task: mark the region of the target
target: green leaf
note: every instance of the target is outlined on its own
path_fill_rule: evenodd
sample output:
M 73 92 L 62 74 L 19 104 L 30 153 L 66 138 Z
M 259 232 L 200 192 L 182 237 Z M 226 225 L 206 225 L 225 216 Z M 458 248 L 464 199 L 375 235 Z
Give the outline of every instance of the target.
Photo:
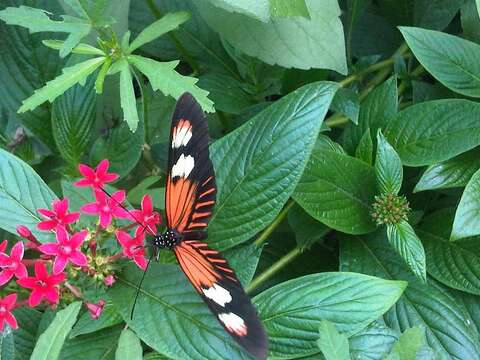
M 317 341 L 317 344 L 320 349 L 325 357 L 326 360 L 350 360 L 349 345 L 347 336 L 338 332 L 334 324 L 326 320 L 320 321 L 320 328 L 319 333 L 320 337 Z
M 231 247 L 249 239 L 268 225 L 281 210 L 296 186 L 307 161 L 330 103 L 337 88 L 336 84 L 328 82 L 320 82 L 307 85 L 284 97 L 267 108 L 243 125 L 214 143 L 211 147 L 211 156 L 216 172 L 218 188 L 216 207 L 209 226 L 209 243 L 216 248 L 223 249 Z
M 140 181 L 136 186 L 130 189 L 127 196 L 129 201 L 135 205 L 139 205 L 144 195 L 151 186 L 158 182 L 162 178 L 159 176 L 148 176 Z M 164 204 L 159 204 L 161 203 L 154 202 L 156 208 L 164 209 Z
M 408 222 L 403 219 L 400 223 L 392 225 L 387 225 L 387 236 L 389 241 L 411 270 L 420 280 L 426 282 L 426 265 L 425 252 L 421 242 L 414 230 Z
M 59 21 L 51 20 L 46 11 L 26 6 L 21 6 L 17 8 L 9 7 L 0 11 L 0 19 L 11 25 L 18 25 L 27 28 L 32 33 L 45 31 L 50 32 L 63 32 L 69 34 L 60 50 L 60 56 L 64 57 L 69 54 L 72 50 L 80 41 L 83 38 L 89 34 L 92 28 L 91 24 L 87 20 L 65 15 L 62 16 L 63 20 Z
M 257 295 L 254 300 L 258 312 L 267 331 L 270 343 L 270 357 L 275 358 L 286 358 L 318 353 L 316 342 L 318 338 L 318 328 L 322 320 L 327 320 L 333 323 L 340 332 L 344 333 L 348 336 L 357 333 L 388 310 L 400 297 L 407 284 L 402 281 L 391 281 L 354 273 L 344 273 L 335 272 L 308 275 L 281 283 Z
M 79 336 L 73 339 L 67 340 L 62 349 L 60 356 L 60 360 L 92 360 L 96 359 L 107 360 L 115 360 L 115 352 L 119 336 L 122 330 L 122 326 L 115 326 L 93 333 Z
M 377 151 L 375 163 L 375 171 L 377 183 L 381 192 L 383 193 L 398 194 L 402 185 L 403 179 L 403 171 L 401 159 L 385 138 L 380 130 L 378 130 L 377 137 Z
M 3 360 L 15 360 L 15 353 L 14 338 L 13 334 L 11 330 L 4 329 L 4 330 L 0 335 L 0 359 Z
M 239 265 L 236 268 L 236 274 L 242 285 L 245 287 L 250 283 L 255 273 L 263 248 L 263 246 L 258 246 L 254 244 L 243 244 L 236 247 L 226 250 L 223 254 L 230 264 Z
M 480 0 L 475 0 L 476 8 L 477 6 L 477 11 L 480 17 Z
M 53 136 L 62 157 L 72 165 L 76 167 L 80 160 L 91 144 L 93 133 L 93 128 L 96 118 L 96 99 L 93 87 L 93 79 L 89 79 L 84 87 L 78 84 L 68 90 L 62 95 L 54 101 L 52 109 L 52 122 Z
M 478 334 L 465 308 L 449 295 L 445 289 L 439 287 L 433 279 L 429 279 L 428 285 L 416 279 L 406 267 L 403 260 L 396 254 L 388 242 L 384 231 L 380 231 L 364 237 L 346 237 L 341 240 L 340 262 L 342 271 L 356 271 L 389 279 L 407 280 L 409 284 L 401 298 L 384 317 L 387 325 L 395 329 L 402 331 L 414 326 L 423 326 L 426 330 L 427 344 L 438 352 L 437 358 L 450 358 L 467 359 L 476 357 L 480 349 Z M 441 321 L 438 320 L 441 313 Z
M 71 339 L 81 335 L 90 334 L 103 329 L 119 324 L 123 322 L 123 320 L 121 316 L 109 301 L 104 307 L 101 316 L 97 319 L 93 321 L 89 311 L 82 314 L 70 333 L 69 338 Z
M 297 245 L 302 251 L 310 248 L 313 244 L 321 239 L 330 229 L 310 216 L 298 205 L 295 205 L 288 213 L 288 221 L 295 234 Z
M 346 151 L 350 154 L 354 154 L 357 147 L 366 131 L 369 130 L 371 138 L 375 138 L 377 133 L 378 129 L 386 126 L 390 118 L 394 117 L 397 113 L 397 96 L 397 82 L 395 77 L 392 77 L 376 88 L 369 94 L 361 104 L 358 121 L 358 125 L 348 124 L 343 134 L 343 145 Z
M 128 62 L 124 59 L 119 60 L 120 78 L 120 93 L 121 105 L 124 115 L 124 119 L 127 123 L 131 131 L 134 132 L 137 130 L 139 119 L 137 108 L 137 104 L 132 79 L 132 74 Z
M 433 213 L 423 219 L 418 231 L 424 245 L 427 258 L 427 270 L 429 274 L 437 280 L 450 287 L 473 294 L 480 295 L 480 248 L 478 238 L 473 238 L 468 240 L 453 242 L 449 241 L 452 225 L 455 213 L 453 208 L 448 208 Z
M 443 162 L 429 166 L 425 171 L 415 187 L 414 192 L 429 190 L 462 187 L 466 186 L 468 182 L 476 171 L 480 169 L 480 148 L 476 148 Z
M 88 44 L 82 43 L 80 43 L 74 47 L 71 51 L 73 54 L 90 55 L 96 55 L 105 56 L 106 54 L 101 50 L 95 47 Z M 42 43 L 46 46 L 52 49 L 58 50 L 62 49 L 63 46 L 65 42 L 60 40 L 43 40 Z
M 416 360 L 418 353 L 425 342 L 425 336 L 424 331 L 421 327 L 417 326 L 408 329 L 403 332 L 398 341 L 393 347 L 391 353 L 387 356 L 385 360 Z
M 103 63 L 105 59 L 104 57 L 100 57 L 91 59 L 63 69 L 63 73 L 47 83 L 45 86 L 39 89 L 35 90 L 34 94 L 22 102 L 22 106 L 17 111 L 21 113 L 34 109 L 38 106 L 47 101 L 52 102 L 69 88 L 78 83 L 81 83 Z
M 31 356 L 30 360 L 55 360 L 59 358 L 60 352 L 67 336 L 75 322 L 79 311 L 83 303 L 77 301 L 71 304 L 65 309 L 60 311 L 56 314 L 55 318 L 44 333 L 40 336 Z
M 212 5 L 206 0 L 200 0 L 195 2 L 200 13 L 207 23 L 235 48 L 248 55 L 256 57 L 271 65 L 276 64 L 288 68 L 298 68 L 302 69 L 319 68 L 331 69 L 343 74 L 347 73 L 343 30 L 340 18 L 340 8 L 336 0 L 326 0 L 321 2 L 309 0 L 307 4 L 311 19 L 298 17 L 290 18 L 276 18 L 267 23 L 262 22 L 242 14 L 228 12 Z
M 235 359 L 251 359 L 225 331 L 188 281 L 177 265 L 163 265 L 152 262 L 145 277 L 132 320 L 130 316 L 135 291 L 142 273 L 135 265 L 129 265 L 119 277 L 117 283 L 110 289 L 108 293 L 114 305 L 132 330 L 149 346 L 161 354 L 173 359 L 180 359 L 199 358 L 212 360 Z
M 280 18 L 285 17 L 299 16 L 301 17 L 310 18 L 310 14 L 305 0 L 270 0 L 270 12 L 272 17 L 276 17 Z
M 128 359 L 129 360 L 142 360 L 142 356 L 143 350 L 139 339 L 134 332 L 128 329 L 124 329 L 121 333 L 115 355 L 115 359 L 118 360 Z
M 331 108 L 334 111 L 343 114 L 349 118 L 354 124 L 358 124 L 359 113 L 360 109 L 360 103 L 359 97 L 357 93 L 349 89 L 344 88 L 340 88 L 337 92 L 332 103 Z
M 127 59 L 131 63 L 148 78 L 154 90 L 159 90 L 166 95 L 169 95 L 177 99 L 185 92 L 190 92 L 200 104 L 205 112 L 213 112 L 214 110 L 212 101 L 207 98 L 208 92 L 195 85 L 198 79 L 192 77 L 184 76 L 174 70 L 180 61 L 161 62 L 135 55 L 129 55 Z
M 392 120 L 388 124 L 384 132 L 386 137 L 401 158 L 404 165 L 411 166 L 421 166 L 434 164 L 451 158 L 475 147 L 480 144 L 480 124 L 476 120 L 480 115 L 480 103 L 459 99 L 448 99 L 446 100 L 437 100 L 420 103 L 409 107 L 402 111 Z
M 361 138 L 359 143 L 355 151 L 355 157 L 361 160 L 362 160 L 369 165 L 373 165 L 373 143 L 370 131 L 370 129 L 367 129 L 364 134 Z
M 104 137 L 100 137 L 95 141 L 90 154 L 90 159 L 92 164 L 96 164 L 103 159 L 108 158 L 111 166 L 110 171 L 120 174 L 123 177 L 129 174 L 141 158 L 142 151 L 142 147 L 144 143 L 144 129 L 143 122 L 140 122 L 137 131 L 133 135 L 126 122 L 122 122 L 116 127 L 109 130 L 108 134 Z
M 263 22 L 268 22 L 270 19 L 270 8 L 269 3 L 272 0 L 207 0 L 216 7 L 223 9 L 230 13 L 238 13 Z
M 453 225 L 451 236 L 451 241 L 454 241 L 463 238 L 480 234 L 480 199 L 479 195 L 480 187 L 480 170 L 477 170 L 471 178 L 465 188 L 457 208 Z
M 350 351 L 352 359 L 380 360 L 385 358 L 385 357 L 389 352 L 393 345 L 398 339 L 399 335 L 398 332 L 386 326 L 378 321 L 375 321 L 360 332 L 349 338 L 350 347 Z
M 293 195 L 294 200 L 308 212 L 311 216 L 332 228 L 343 232 L 355 234 L 367 233 L 376 229 L 370 214 L 375 192 L 375 176 L 373 168 L 362 161 L 346 155 L 327 150 L 314 150 L 297 187 Z
M 186 12 L 178 12 L 174 13 L 168 13 L 158 20 L 146 27 L 135 39 L 130 45 L 127 52 L 128 54 L 132 52 L 143 45 L 152 41 L 164 34 L 176 29 L 190 18 L 190 14 Z
M 15 235 L 17 225 L 24 225 L 29 228 L 39 241 L 44 242 L 52 241 L 53 237 L 53 232 L 44 232 L 37 230 L 36 225 L 41 219 L 37 212 L 37 208 L 50 208 L 52 202 L 56 197 L 52 190 L 47 186 L 37 173 L 27 164 L 13 155 L 1 149 L 0 150 L 0 227 Z
M 399 27 L 407 43 L 420 63 L 424 66 L 427 71 L 448 88 L 456 92 L 467 96 L 476 97 L 480 97 L 480 65 L 477 61 L 480 55 L 480 45 L 474 43 L 452 35 L 435 31 L 418 28 Z
M 36 310 L 26 307 L 21 307 L 14 310 L 13 314 L 17 320 L 19 327 L 13 334 L 14 336 L 14 343 L 16 359 L 29 360 L 35 346 L 37 338 L 37 330 L 42 318 L 42 313 Z

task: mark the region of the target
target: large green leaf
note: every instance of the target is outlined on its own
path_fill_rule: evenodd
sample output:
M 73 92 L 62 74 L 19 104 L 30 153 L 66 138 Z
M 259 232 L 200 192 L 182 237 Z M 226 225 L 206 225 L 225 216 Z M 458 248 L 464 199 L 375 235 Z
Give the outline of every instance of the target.
M 348 335 L 352 335 L 361 330 L 384 313 L 398 300 L 406 286 L 406 282 L 385 280 L 356 273 L 341 273 L 337 272 L 314 274 L 308 275 L 279 284 L 257 295 L 254 300 L 261 319 L 267 331 L 270 343 L 270 355 L 275 358 L 286 358 L 312 354 L 319 352 L 316 342 L 318 338 L 318 329 L 322 320 L 327 320 L 335 324 L 337 330 Z
M 319 339 L 317 343 L 322 353 L 327 360 L 350 360 L 349 345 L 347 335 L 339 333 L 334 324 L 326 320 L 320 321 Z
M 401 160 L 399 156 L 385 138 L 380 129 L 377 134 L 377 151 L 375 163 L 375 170 L 376 178 L 379 189 L 382 193 L 398 194 L 402 185 L 403 179 L 403 170 Z
M 343 144 L 346 151 L 350 154 L 354 154 L 361 140 L 365 135 L 366 131 L 369 130 L 372 140 L 376 137 L 378 129 L 386 126 L 388 120 L 396 115 L 398 105 L 397 82 L 395 77 L 392 77 L 376 88 L 369 94 L 361 104 L 358 119 L 358 126 L 349 122 L 343 134 Z
M 466 186 L 468 182 L 476 171 L 480 169 L 480 148 L 476 148 L 446 161 L 429 166 L 425 171 L 415 187 L 414 192 L 429 190 L 462 187 Z
M 398 279 L 407 280 L 409 284 L 402 297 L 384 317 L 388 326 L 403 331 L 410 327 L 419 325 L 425 327 L 428 344 L 438 352 L 438 358 L 468 359 L 477 357 L 480 350 L 480 346 L 476 330 L 465 308 L 451 297 L 445 290 L 440 288 L 433 279 L 429 279 L 428 285 L 418 281 L 408 270 L 399 256 L 395 253 L 386 239 L 384 231 L 379 231 L 374 234 L 363 237 L 350 237 L 342 239 L 340 261 L 342 270 L 349 271 L 356 271 L 389 279 Z
M 426 282 L 426 265 L 425 252 L 421 242 L 414 230 L 408 222 L 403 220 L 396 224 L 387 225 L 387 236 L 389 241 L 411 270 L 420 280 Z
M 280 211 L 292 192 L 305 166 L 330 103 L 337 88 L 336 84 L 328 82 L 320 82 L 307 85 L 291 93 L 264 110 L 242 126 L 214 143 L 211 147 L 211 156 L 216 172 L 217 184 L 219 184 L 216 207 L 209 228 L 210 243 L 216 248 L 228 248 L 247 240 L 268 225 Z
M 93 78 L 88 80 L 85 86 L 76 85 L 67 91 L 54 101 L 52 109 L 52 122 L 53 136 L 62 157 L 75 166 L 79 163 L 81 158 L 88 148 L 91 143 L 96 115 L 96 99 L 93 87 Z
M 476 119 L 480 117 L 480 103 L 459 99 L 448 99 L 423 102 L 409 107 L 402 111 L 393 119 L 389 122 L 385 132 L 385 136 L 398 153 L 404 165 L 413 166 L 431 165 L 451 158 L 480 144 L 480 124 Z
M 398 332 L 386 326 L 379 321 L 375 321 L 366 328 L 349 338 L 350 348 L 350 352 L 353 359 L 376 360 L 383 360 L 386 355 L 388 354 L 394 343 L 398 340 L 399 334 Z
M 71 304 L 65 309 L 60 311 L 56 314 L 55 318 L 43 334 L 40 336 L 30 359 L 33 360 L 56 360 L 60 357 L 60 352 L 67 336 L 75 322 L 82 303 L 78 301 Z
M 9 331 L 5 329 L 4 330 L 0 335 L 0 359 L 3 360 L 15 360 L 15 354 L 14 337 L 12 331 Z
M 457 208 L 453 225 L 451 236 L 451 241 L 480 234 L 480 199 L 479 195 L 480 187 L 480 170 L 478 170 L 471 178 L 465 188 Z
M 208 0 L 211 4 L 223 9 L 230 13 L 239 13 L 258 20 L 261 21 L 266 22 L 269 20 L 270 16 L 269 0 Z
M 127 123 L 122 121 L 117 127 L 110 129 L 105 137 L 99 137 L 95 142 L 91 150 L 90 157 L 93 166 L 103 159 L 109 159 L 112 172 L 119 173 L 121 177 L 127 176 L 136 165 L 141 157 L 142 151 L 142 147 L 144 143 L 144 129 L 143 122 L 140 122 L 137 131 L 132 134 Z
M 199 0 L 195 2 L 202 16 L 211 27 L 236 48 L 249 55 L 256 57 L 269 64 L 276 64 L 289 68 L 293 67 L 302 69 L 317 68 L 331 69 L 343 74 L 347 73 L 343 28 L 339 18 L 340 9 L 336 0 L 306 1 L 310 15 L 310 19 L 297 17 L 291 18 L 278 18 L 265 23 L 242 14 L 229 12 L 214 6 L 205 0 Z
M 400 29 L 407 43 L 421 64 L 436 78 L 443 84 L 450 89 L 464 95 L 474 97 L 480 97 L 480 66 L 477 61 L 480 55 L 480 45 L 452 35 L 430 30 L 418 28 L 401 27 Z
M 375 176 L 373 168 L 362 161 L 347 155 L 327 150 L 315 150 L 312 154 L 302 177 L 292 197 L 312 216 L 332 228 L 344 232 L 354 234 L 367 233 L 375 229 L 370 213 L 376 190 Z
M 121 334 L 119 339 L 118 346 L 116 350 L 115 357 L 116 360 L 142 360 L 142 356 L 143 350 L 139 339 L 134 332 L 128 329 L 124 329 Z
M 454 209 L 448 208 L 436 212 L 423 219 L 418 232 L 424 245 L 427 257 L 427 270 L 430 275 L 447 286 L 473 294 L 480 295 L 480 246 L 479 239 L 475 238 L 464 241 L 450 242 L 449 239 L 454 216 Z
M 43 242 L 53 241 L 53 232 L 42 232 L 36 229 L 36 225 L 41 219 L 36 210 L 39 208 L 50 208 L 52 202 L 56 197 L 52 190 L 47 186 L 37 173 L 27 164 L 13 155 L 1 149 L 0 150 L 0 227 L 15 235 L 17 225 L 26 225 L 38 239 Z
M 111 302 L 107 302 L 104 307 L 100 317 L 93 321 L 91 315 L 88 311 L 82 314 L 70 333 L 69 338 L 74 338 L 81 335 L 90 334 L 100 330 L 114 326 L 123 322 L 123 320 L 121 316 L 114 307 Z
M 272 17 L 283 17 L 300 16 L 304 17 L 309 18 L 309 11 L 305 0 L 269 0 L 270 4 L 270 11 Z
M 250 359 L 249 355 L 244 352 L 225 331 L 195 291 L 177 265 L 169 265 L 151 264 L 141 289 L 132 320 L 130 315 L 136 288 L 142 274 L 140 270 L 132 265 L 127 267 L 116 283 L 109 291 L 109 295 L 114 305 L 121 314 L 129 326 L 146 344 L 162 354 L 172 359 L 204 358 L 213 360 L 234 359 Z

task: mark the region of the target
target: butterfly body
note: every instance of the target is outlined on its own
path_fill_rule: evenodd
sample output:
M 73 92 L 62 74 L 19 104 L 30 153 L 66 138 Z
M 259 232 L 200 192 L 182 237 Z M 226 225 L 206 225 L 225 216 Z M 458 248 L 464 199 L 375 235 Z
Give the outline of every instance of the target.
M 153 240 L 152 243 L 156 248 L 161 249 L 171 249 L 175 246 L 179 244 L 183 239 L 182 235 L 177 231 L 174 229 L 167 229 L 164 233 L 155 235 Z

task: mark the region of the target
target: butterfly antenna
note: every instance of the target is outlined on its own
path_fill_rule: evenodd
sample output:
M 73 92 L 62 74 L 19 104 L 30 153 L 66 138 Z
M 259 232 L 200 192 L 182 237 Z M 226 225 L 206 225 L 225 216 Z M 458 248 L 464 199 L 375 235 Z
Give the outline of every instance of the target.
M 139 294 L 141 287 L 147 272 L 151 261 L 153 257 L 154 253 L 153 251 L 152 253 L 149 257 L 146 268 L 142 275 L 141 279 L 138 285 L 137 286 L 136 294 L 135 295 L 133 304 L 130 316 L 130 319 L 133 320 L 133 316 L 135 308 Z

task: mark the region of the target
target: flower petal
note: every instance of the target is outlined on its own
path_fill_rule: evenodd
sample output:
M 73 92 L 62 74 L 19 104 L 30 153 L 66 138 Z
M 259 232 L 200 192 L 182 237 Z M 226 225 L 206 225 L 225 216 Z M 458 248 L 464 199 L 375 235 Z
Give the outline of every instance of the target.
M 9 282 L 11 278 L 12 278 L 14 274 L 10 269 L 7 269 L 0 272 L 0 286 L 2 286 Z
M 108 183 L 116 181 L 119 177 L 119 175 L 115 173 L 108 173 L 102 176 L 102 178 L 103 182 Z
M 56 220 L 48 220 L 46 221 L 42 221 L 37 224 L 37 228 L 40 230 L 45 231 L 49 231 L 54 229 L 57 227 L 58 221 Z
M 9 241 L 5 240 L 1 243 L 0 244 L 0 251 L 1 253 L 5 252 L 6 248 L 7 248 L 8 242 Z
M 14 306 L 17 300 L 17 294 L 15 293 L 13 293 L 8 295 L 3 298 L 2 302 L 8 310 L 12 309 Z
M 144 195 L 142 199 L 141 206 L 143 211 L 146 215 L 150 215 L 153 211 L 153 208 L 152 201 L 149 195 L 147 194 L 145 195 Z
M 128 247 L 130 242 L 132 241 L 132 239 L 130 235 L 124 231 L 118 230 L 115 234 L 119 243 L 120 243 L 122 247 Z
M 47 278 L 48 276 L 48 274 L 46 266 L 43 262 L 39 261 L 37 261 L 34 266 L 36 278 L 39 279 L 43 280 Z
M 75 248 L 78 248 L 84 241 L 88 234 L 88 230 L 82 230 L 82 231 L 75 233 L 70 239 L 70 245 Z
M 33 277 L 28 277 L 24 278 L 17 280 L 17 284 L 18 284 L 22 287 L 30 289 L 32 289 L 36 287 L 36 283 L 37 279 Z
M 112 215 L 109 213 L 101 213 L 100 216 L 100 225 L 104 228 L 106 228 L 111 224 L 112 220 Z
M 25 265 L 22 263 L 20 263 L 15 271 L 15 275 L 17 279 L 21 279 L 27 277 L 28 275 L 27 269 Z
M 68 211 L 69 202 L 68 198 L 65 198 L 61 200 L 55 200 L 52 202 L 52 206 L 57 215 L 58 218 L 61 218 L 65 216 L 65 215 Z
M 56 243 L 47 243 L 39 246 L 38 247 L 39 250 L 43 253 L 47 255 L 57 255 L 59 252 L 59 248 L 58 250 L 59 245 Z
M 95 189 L 94 194 L 98 204 L 102 204 L 103 205 L 107 204 L 107 196 L 103 191 L 99 189 Z
M 99 212 L 99 207 L 97 203 L 90 203 L 82 206 L 81 206 L 80 210 L 85 213 L 92 214 L 98 214 Z
M 79 172 L 85 177 L 89 179 L 91 179 L 95 178 L 96 174 L 96 173 L 93 169 L 88 166 L 83 164 L 79 164 L 78 167 Z
M 112 209 L 111 213 L 114 217 L 121 218 L 129 218 L 131 217 L 129 213 L 125 210 L 122 208 L 118 207 Z
M 65 244 L 69 242 L 69 237 L 68 233 L 64 227 L 58 227 L 56 233 L 56 239 L 59 244 Z
M 67 214 L 63 217 L 62 221 L 64 224 L 68 224 L 76 222 L 80 217 L 80 213 L 78 212 L 74 212 Z
M 115 204 L 117 205 L 122 203 L 125 199 L 126 194 L 124 190 L 121 190 L 114 192 L 111 196 L 114 201 Z
M 78 266 L 85 266 L 88 264 L 88 260 L 86 256 L 86 255 L 79 251 L 75 251 L 71 253 L 69 258 L 72 263 Z
M 39 305 L 43 297 L 43 291 L 42 291 L 38 289 L 34 289 L 31 293 L 29 299 L 29 306 L 33 308 Z
M 91 186 L 93 185 L 93 182 L 89 179 L 81 179 L 81 180 L 74 182 L 74 185 L 78 187 L 82 187 Z
M 59 273 L 61 274 L 57 274 L 50 276 L 50 278 L 48 280 L 48 284 L 51 286 L 57 285 L 65 280 L 66 276 L 66 274 L 64 273 Z
M 56 216 L 56 213 L 48 209 L 43 209 L 43 208 L 41 209 L 37 209 L 37 212 L 47 218 L 52 218 Z
M 44 294 L 45 297 L 49 302 L 54 303 L 58 303 L 59 299 L 59 296 L 58 289 L 54 288 L 55 287 L 52 287 L 45 289 Z
M 5 321 L 9 324 L 12 329 L 17 329 L 18 327 L 18 325 L 15 317 L 9 312 L 8 311 L 5 315 Z
M 0 267 L 4 267 L 10 265 L 12 261 L 10 257 L 6 254 L 2 252 L 0 252 Z
M 24 251 L 24 246 L 23 242 L 19 241 L 12 247 L 11 251 L 11 255 L 12 259 L 19 261 L 23 259 Z
M 68 258 L 64 256 L 60 255 L 55 258 L 55 259 L 53 267 L 53 272 L 54 274 L 58 274 L 62 272 L 65 268 L 68 262 Z
M 143 270 L 145 271 L 147 266 L 147 262 L 144 256 L 135 256 L 134 259 L 134 261 L 137 265 L 139 267 Z
M 96 173 L 99 177 L 104 174 L 107 173 L 109 166 L 109 160 L 107 159 L 102 159 L 98 164 L 96 168 Z

